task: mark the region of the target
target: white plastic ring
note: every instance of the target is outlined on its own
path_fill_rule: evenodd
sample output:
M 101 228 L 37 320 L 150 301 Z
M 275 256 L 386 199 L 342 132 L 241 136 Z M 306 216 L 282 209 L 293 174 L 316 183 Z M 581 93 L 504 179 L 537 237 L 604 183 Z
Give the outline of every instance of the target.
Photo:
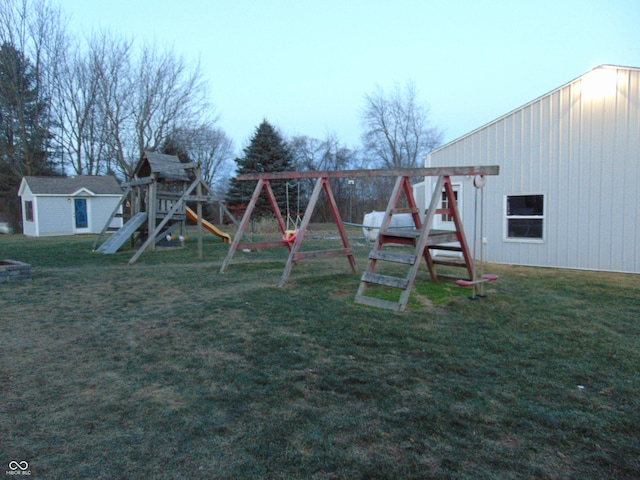
M 474 187 L 479 188 L 483 188 L 485 185 L 486 181 L 484 175 L 475 175 L 473 181 L 473 183 Z

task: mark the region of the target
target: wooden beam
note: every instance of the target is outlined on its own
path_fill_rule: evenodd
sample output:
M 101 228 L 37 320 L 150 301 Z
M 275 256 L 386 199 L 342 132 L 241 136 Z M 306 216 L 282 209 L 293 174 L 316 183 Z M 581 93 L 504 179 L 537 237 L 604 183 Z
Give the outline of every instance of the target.
M 145 185 L 152 183 L 154 180 L 150 177 L 144 177 L 144 178 L 123 183 L 122 186 L 129 187 L 131 187 Z
M 211 196 L 207 195 L 199 195 L 195 194 L 197 195 L 190 195 L 183 199 L 185 201 L 200 202 L 209 203 L 213 203 L 217 201 L 217 199 Z
M 240 175 L 235 179 L 243 181 L 258 180 L 278 180 L 312 178 L 360 178 L 383 177 L 408 177 L 431 176 L 459 176 L 482 175 L 499 175 L 499 166 L 495 165 L 487 166 L 434 167 L 408 169 L 384 169 L 362 170 L 324 171 L 275 172 L 267 173 L 251 173 Z

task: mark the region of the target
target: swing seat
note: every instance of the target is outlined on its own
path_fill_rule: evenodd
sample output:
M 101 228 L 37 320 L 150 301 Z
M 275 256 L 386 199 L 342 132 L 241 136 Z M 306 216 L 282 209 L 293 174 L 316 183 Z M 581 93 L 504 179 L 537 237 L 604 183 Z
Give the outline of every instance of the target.
M 298 229 L 294 229 L 296 230 L 286 230 L 283 235 L 282 238 L 283 241 L 289 243 L 293 243 L 295 240 L 298 233 Z
M 455 282 L 458 286 L 463 287 L 468 287 L 479 284 L 494 281 L 499 279 L 498 275 L 494 274 L 484 274 L 481 279 L 475 280 L 466 280 L 460 279 Z

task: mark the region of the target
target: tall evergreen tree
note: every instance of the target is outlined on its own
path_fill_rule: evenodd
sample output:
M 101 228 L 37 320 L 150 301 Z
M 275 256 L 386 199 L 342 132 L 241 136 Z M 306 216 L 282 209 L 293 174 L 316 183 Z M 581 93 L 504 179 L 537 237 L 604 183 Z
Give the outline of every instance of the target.
M 32 175 L 54 175 L 55 170 L 48 158 L 48 147 L 51 137 L 47 124 L 48 105 L 40 98 L 35 68 L 17 49 L 6 42 L 0 48 L 0 212 L 7 211 L 15 224 L 20 210 L 16 191 L 22 177 Z
M 46 163 L 47 144 L 50 137 L 49 133 L 45 127 L 46 121 L 47 106 L 39 99 L 36 74 L 30 62 L 26 59 L 12 46 L 5 43 L 0 48 L 0 157 L 3 163 L 16 175 L 36 175 L 50 172 L 50 165 Z
M 264 119 L 261 124 L 257 127 L 248 145 L 244 150 L 244 157 L 235 159 L 237 165 L 236 174 L 281 172 L 293 170 L 293 155 L 288 145 L 274 127 Z M 227 201 L 230 206 L 246 206 L 249 202 L 255 188 L 255 182 L 239 181 L 233 177 L 227 195 Z M 286 214 L 286 181 L 272 181 L 270 183 L 282 212 Z M 272 212 L 269 202 L 264 192 L 257 203 L 255 212 L 256 216 L 264 216 Z M 295 197 L 290 190 L 289 194 L 291 205 L 295 205 Z

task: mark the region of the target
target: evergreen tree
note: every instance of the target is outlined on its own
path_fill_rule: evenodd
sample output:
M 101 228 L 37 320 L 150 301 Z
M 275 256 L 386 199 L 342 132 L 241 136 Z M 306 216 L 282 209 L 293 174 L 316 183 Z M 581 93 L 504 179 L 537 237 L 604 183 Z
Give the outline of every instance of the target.
M 288 145 L 274 127 L 265 120 L 257 128 L 248 145 L 244 150 L 244 157 L 235 159 L 237 165 L 236 174 L 281 172 L 293 170 L 293 155 Z M 255 188 L 255 182 L 239 181 L 233 177 L 227 195 L 227 203 L 231 206 L 247 206 Z M 282 213 L 286 215 L 286 181 L 269 181 Z M 263 193 L 258 200 L 255 212 L 256 216 L 262 216 L 273 213 L 265 193 Z M 289 196 L 290 205 L 293 210 L 296 200 L 295 195 L 290 189 Z
M 48 147 L 51 137 L 50 133 L 46 127 L 47 121 L 48 105 L 39 96 L 37 73 L 30 61 L 11 45 L 5 42 L 0 48 L 0 213 L 8 211 L 13 223 L 16 223 L 19 213 L 19 203 L 17 195 L 18 184 L 23 176 L 38 175 L 55 175 L 55 170 L 48 156 Z
M 0 49 L 0 160 L 15 176 L 51 174 L 51 168 L 46 159 L 48 141 L 50 137 L 49 133 L 45 127 L 46 121 L 47 106 L 39 99 L 36 74 L 28 59 L 23 58 L 21 54 L 12 46 L 5 43 Z

